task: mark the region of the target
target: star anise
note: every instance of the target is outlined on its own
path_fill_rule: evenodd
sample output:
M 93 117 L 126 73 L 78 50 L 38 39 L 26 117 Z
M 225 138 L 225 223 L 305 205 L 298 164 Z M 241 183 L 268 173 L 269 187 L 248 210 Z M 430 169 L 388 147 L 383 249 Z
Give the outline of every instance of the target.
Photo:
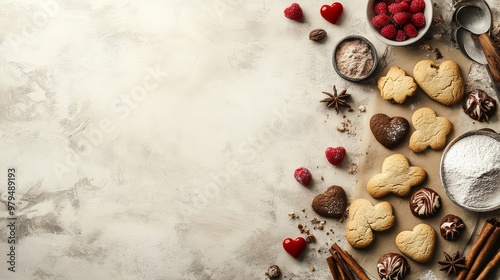
M 457 276 L 459 271 L 466 268 L 465 261 L 465 257 L 461 256 L 458 250 L 453 256 L 448 255 L 446 252 L 443 252 L 445 259 L 446 260 L 438 261 L 438 264 L 442 266 L 439 271 L 442 271 L 447 270 L 447 276 L 448 276 L 453 272 Z
M 333 86 L 333 90 L 334 92 L 333 94 L 326 92 L 321 92 L 323 93 L 329 96 L 329 97 L 322 100 L 319 102 L 327 102 L 327 108 L 332 107 L 333 105 L 338 115 L 339 109 L 339 107 L 346 107 L 350 109 L 348 110 L 352 110 L 351 106 L 349 105 L 347 100 L 350 98 L 350 94 L 347 94 L 347 89 L 342 90 L 339 95 L 338 93 L 337 95 L 337 91 L 335 86 Z

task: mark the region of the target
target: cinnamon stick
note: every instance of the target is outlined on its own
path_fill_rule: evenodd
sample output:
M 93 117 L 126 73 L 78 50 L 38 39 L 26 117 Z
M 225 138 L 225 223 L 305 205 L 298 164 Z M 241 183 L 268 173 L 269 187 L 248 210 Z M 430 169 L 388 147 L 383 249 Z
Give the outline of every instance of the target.
M 331 257 L 326 258 L 326 260 L 333 278 L 335 280 L 340 280 L 339 273 L 337 266 L 333 258 L 333 257 L 329 256 Z
M 340 264 L 342 263 L 336 262 L 335 262 L 337 266 L 337 270 L 339 271 L 339 276 L 340 280 L 347 280 L 345 273 L 342 269 L 341 265 Z
M 467 269 L 460 271 L 457 277 L 457 280 L 465 280 L 474 263 L 476 258 L 481 251 L 491 235 L 495 229 L 498 222 L 494 219 L 489 219 L 484 224 L 478 237 L 474 243 L 466 258 L 465 264 L 467 267 Z
M 483 280 L 487 279 L 491 272 L 500 265 L 500 248 L 496 253 L 492 260 L 488 263 L 484 269 L 479 275 L 477 279 L 478 280 Z
M 344 251 L 335 243 L 334 243 L 331 248 L 339 254 L 342 259 L 347 265 L 347 266 L 351 268 L 352 272 L 361 280 L 370 280 L 364 271 L 364 270 L 354 259 L 354 258 Z
M 478 255 L 468 273 L 465 279 L 468 280 L 476 280 L 479 275 L 490 257 L 491 254 L 497 250 L 499 246 L 498 242 L 500 239 L 500 227 L 496 226 L 492 233 L 484 245 L 483 248 Z
M 332 255 L 332 256 L 339 266 L 342 271 L 344 272 L 343 274 L 345 275 L 346 279 L 353 280 L 354 280 L 354 277 L 352 273 L 346 266 L 340 256 L 338 252 L 337 252 L 332 249 L 329 250 Z

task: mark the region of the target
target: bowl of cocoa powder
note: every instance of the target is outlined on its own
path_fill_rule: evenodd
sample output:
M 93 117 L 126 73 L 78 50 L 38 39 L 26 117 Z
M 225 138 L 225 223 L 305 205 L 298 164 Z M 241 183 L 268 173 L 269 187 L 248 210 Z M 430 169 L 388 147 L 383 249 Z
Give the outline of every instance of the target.
M 356 82 L 361 81 L 371 76 L 375 70 L 378 62 L 378 57 L 377 52 L 373 44 L 369 40 L 362 36 L 356 35 L 349 35 L 338 42 L 334 48 L 332 61 L 335 71 L 343 78 L 349 81 Z

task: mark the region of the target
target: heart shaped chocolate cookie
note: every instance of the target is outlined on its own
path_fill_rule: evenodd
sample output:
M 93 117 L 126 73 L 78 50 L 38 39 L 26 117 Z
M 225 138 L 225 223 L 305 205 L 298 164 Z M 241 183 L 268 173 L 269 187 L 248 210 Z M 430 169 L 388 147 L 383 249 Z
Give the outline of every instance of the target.
M 430 97 L 441 104 L 450 105 L 457 103 L 464 97 L 464 83 L 462 78 L 460 69 L 457 63 L 451 60 L 444 61 L 440 64 L 434 62 L 430 60 L 422 60 L 415 65 L 413 71 L 413 77 L 422 90 Z
M 436 234 L 433 228 L 426 224 L 419 224 L 414 227 L 412 231 L 403 231 L 398 234 L 395 241 L 398 249 L 405 255 L 415 261 L 421 263 L 426 263 L 430 261 L 433 257 L 436 244 Z
M 339 186 L 334 185 L 330 187 L 322 194 L 317 195 L 313 200 L 312 205 L 313 210 L 318 214 L 322 216 L 336 218 L 340 218 L 344 215 L 347 205 L 347 197 L 345 192 L 343 188 Z
M 379 113 L 374 115 L 370 120 L 370 128 L 376 140 L 380 143 L 386 148 L 391 149 L 402 143 L 409 131 L 409 122 L 405 118 L 401 117 L 390 117 L 384 114 Z

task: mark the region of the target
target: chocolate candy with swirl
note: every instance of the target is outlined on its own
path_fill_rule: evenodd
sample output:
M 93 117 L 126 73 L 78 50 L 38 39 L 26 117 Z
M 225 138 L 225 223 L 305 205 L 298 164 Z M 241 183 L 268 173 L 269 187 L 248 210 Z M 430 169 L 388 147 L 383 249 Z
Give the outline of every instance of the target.
M 419 218 L 430 218 L 436 215 L 441 207 L 441 200 L 439 195 L 433 190 L 429 188 L 422 188 L 418 190 L 411 196 L 409 204 L 410 204 L 410 209 L 413 215 Z
M 447 240 L 454 240 L 458 239 L 461 233 L 464 229 L 465 225 L 463 221 L 460 217 L 457 216 L 452 214 L 447 214 L 441 221 L 440 226 L 440 230 L 441 236 Z
M 377 264 L 377 268 L 378 274 L 381 280 L 397 280 L 404 279 L 410 272 L 410 267 L 405 257 L 399 254 L 395 253 L 388 253 L 381 256 Z
M 478 121 L 483 122 L 488 121 L 492 117 L 495 112 L 497 108 L 496 101 L 482 90 L 477 89 L 468 93 L 466 97 L 463 102 L 462 107 L 465 113 L 471 118 Z

